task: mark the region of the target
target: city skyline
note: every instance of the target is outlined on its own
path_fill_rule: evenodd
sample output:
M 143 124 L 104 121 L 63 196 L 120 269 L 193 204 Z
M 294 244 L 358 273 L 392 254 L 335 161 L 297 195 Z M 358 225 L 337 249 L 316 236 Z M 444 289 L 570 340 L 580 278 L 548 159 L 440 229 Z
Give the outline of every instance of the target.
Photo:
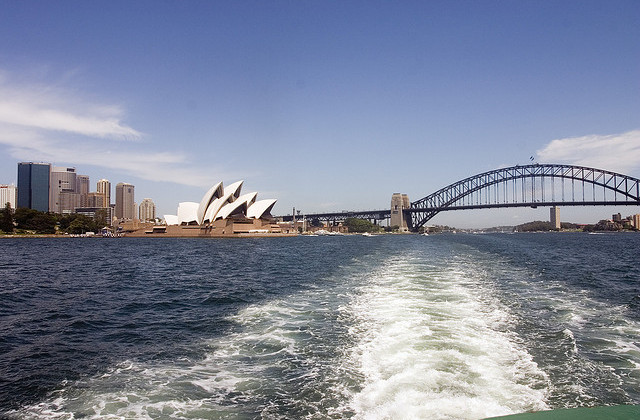
M 22 207 L 50 213 L 65 214 L 75 213 L 95 216 L 98 210 L 106 210 L 107 220 L 113 216 L 118 220 L 136 220 L 139 214 L 134 192 L 135 186 L 125 182 L 119 182 L 115 187 L 115 202 L 111 204 L 111 184 L 109 180 L 103 178 L 96 182 L 96 191 L 91 191 L 89 176 L 76 173 L 76 167 L 59 167 L 43 162 L 17 162 L 18 185 L 10 185 L 0 184 L 3 200 L 6 197 L 12 208 Z M 155 203 L 149 198 L 145 198 L 145 219 L 151 214 L 155 217 Z
M 531 162 L 580 164 L 640 177 L 640 84 L 637 73 L 640 6 L 634 1 L 598 2 L 404 2 L 396 5 L 382 2 L 308 2 L 301 4 L 248 2 L 240 4 L 116 2 L 104 5 L 62 3 L 54 4 L 6 4 L 0 25 L 0 183 L 17 183 L 15 161 L 45 161 L 60 167 L 78 166 L 92 179 L 127 179 L 145 197 L 155 197 L 158 214 L 171 214 L 178 203 L 203 194 L 213 181 L 244 179 L 249 186 L 279 199 L 273 214 L 289 214 L 293 206 L 306 213 L 332 211 L 388 208 L 392 193 L 407 194 L 411 202 L 456 181 L 487 170 Z M 548 218 L 548 209 L 522 209 L 439 214 L 433 223 L 464 227 L 480 227 Z M 563 221 L 588 222 L 610 213 L 637 213 L 631 208 L 563 208 Z

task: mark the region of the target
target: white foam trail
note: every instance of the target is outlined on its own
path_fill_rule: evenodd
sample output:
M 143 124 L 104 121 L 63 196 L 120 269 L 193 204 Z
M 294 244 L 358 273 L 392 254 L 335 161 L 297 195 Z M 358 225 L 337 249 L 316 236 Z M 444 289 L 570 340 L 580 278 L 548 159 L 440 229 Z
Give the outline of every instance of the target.
M 397 259 L 391 261 L 365 285 L 350 307 L 357 326 L 351 332 L 359 337 L 359 343 L 352 355 L 365 377 L 363 388 L 351 402 L 359 419 L 450 419 L 473 419 L 545 408 L 546 376 L 519 343 L 518 337 L 507 330 L 511 315 L 480 284 L 479 274 L 460 264 L 448 265 L 446 271 L 426 266 L 419 260 Z
M 544 321 L 553 326 L 550 332 L 561 331 L 564 340 L 555 341 L 556 346 L 566 346 L 566 355 L 562 357 L 555 357 L 546 362 L 541 362 L 541 368 L 545 369 L 554 382 L 552 393 L 549 398 L 553 403 L 555 408 L 567 408 L 585 405 L 601 404 L 612 400 L 621 403 L 637 401 L 640 395 L 640 346 L 637 339 L 640 335 L 640 324 L 629 313 L 629 309 L 626 305 L 614 304 L 600 298 L 592 289 L 572 289 L 565 279 L 561 278 L 542 281 L 530 281 L 540 275 L 534 272 L 528 272 L 513 278 L 512 289 L 518 291 L 519 299 L 532 303 L 533 307 L 547 311 Z M 552 352 L 557 353 L 558 348 L 553 348 Z
M 227 319 L 238 325 L 236 332 L 206 342 L 208 354 L 202 361 L 178 360 L 173 364 L 157 364 L 126 361 L 107 372 L 65 388 L 63 396 L 11 413 L 14 417 L 24 419 L 38 418 L 69 419 L 80 417 L 89 419 L 222 418 L 286 418 L 286 412 L 292 412 L 296 418 L 342 418 L 338 399 L 344 399 L 343 394 L 350 392 L 344 384 L 353 381 L 347 372 L 341 372 L 331 358 L 339 355 L 335 349 L 340 346 L 332 335 L 330 326 L 337 313 L 337 302 L 330 302 L 327 290 L 317 289 L 291 298 L 248 307 Z

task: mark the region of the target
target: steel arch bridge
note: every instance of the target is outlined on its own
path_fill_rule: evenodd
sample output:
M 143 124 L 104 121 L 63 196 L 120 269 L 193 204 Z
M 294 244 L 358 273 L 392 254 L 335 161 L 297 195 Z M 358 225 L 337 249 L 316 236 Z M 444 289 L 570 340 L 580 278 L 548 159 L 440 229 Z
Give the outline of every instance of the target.
M 409 229 L 415 232 L 437 214 L 443 211 L 509 207 L 570 206 L 635 205 L 640 205 L 640 180 L 623 174 L 588 167 L 554 164 L 534 164 L 498 169 L 472 176 L 454 183 L 410 204 L 410 208 L 403 210 Z

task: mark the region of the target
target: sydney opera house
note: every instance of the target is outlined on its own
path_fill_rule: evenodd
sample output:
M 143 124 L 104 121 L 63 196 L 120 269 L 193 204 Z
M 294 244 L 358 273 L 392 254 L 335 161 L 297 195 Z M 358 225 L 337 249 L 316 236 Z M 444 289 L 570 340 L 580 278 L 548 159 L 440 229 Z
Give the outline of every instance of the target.
M 258 236 L 271 235 L 281 235 L 291 233 L 287 230 L 283 230 L 278 224 L 274 222 L 270 212 L 277 200 L 273 199 L 257 200 L 257 191 L 241 195 L 242 180 L 225 187 L 221 181 L 209 189 L 200 202 L 181 202 L 178 207 L 176 215 L 164 215 L 166 225 L 155 226 L 134 232 L 132 236 L 198 237 Z

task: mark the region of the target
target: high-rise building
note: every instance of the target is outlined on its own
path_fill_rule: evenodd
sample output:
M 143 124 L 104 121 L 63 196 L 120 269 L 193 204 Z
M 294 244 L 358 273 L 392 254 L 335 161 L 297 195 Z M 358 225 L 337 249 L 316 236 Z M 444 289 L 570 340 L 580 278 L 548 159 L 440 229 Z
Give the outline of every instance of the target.
M 153 221 L 155 218 L 155 204 L 150 198 L 146 198 L 142 200 L 139 206 L 139 221 Z
M 20 162 L 18 166 L 17 206 L 18 207 L 29 208 L 45 212 L 49 211 L 49 193 L 51 165 L 46 163 Z
M 15 210 L 17 202 L 16 204 L 17 189 L 15 185 L 11 184 L 12 185 L 0 185 L 0 208 L 5 208 L 7 203 Z
M 135 218 L 135 209 L 134 186 L 130 184 L 121 182 L 116 185 L 116 194 L 115 217 L 119 219 L 132 220 Z
M 76 180 L 77 191 L 80 196 L 80 207 L 86 207 L 87 205 L 88 195 L 90 191 L 90 181 L 88 175 L 77 175 Z
M 105 198 L 103 194 L 96 192 L 90 192 L 87 197 L 87 205 L 82 207 L 89 207 L 106 208 L 107 206 L 105 203 Z
M 76 207 L 80 207 L 80 196 L 77 185 L 77 174 L 75 168 L 71 167 L 53 167 L 50 176 L 50 187 L 49 210 L 55 213 L 72 213 Z
M 550 222 L 553 228 L 558 230 L 561 228 L 560 209 L 559 207 L 555 206 L 550 208 Z
M 632 224 L 635 229 L 640 230 L 640 214 L 636 214 L 632 216 Z
M 102 179 L 97 182 L 97 192 L 103 195 L 104 196 L 103 205 L 105 207 L 109 207 L 111 203 L 110 196 L 111 189 L 111 185 L 109 181 L 105 179 Z

